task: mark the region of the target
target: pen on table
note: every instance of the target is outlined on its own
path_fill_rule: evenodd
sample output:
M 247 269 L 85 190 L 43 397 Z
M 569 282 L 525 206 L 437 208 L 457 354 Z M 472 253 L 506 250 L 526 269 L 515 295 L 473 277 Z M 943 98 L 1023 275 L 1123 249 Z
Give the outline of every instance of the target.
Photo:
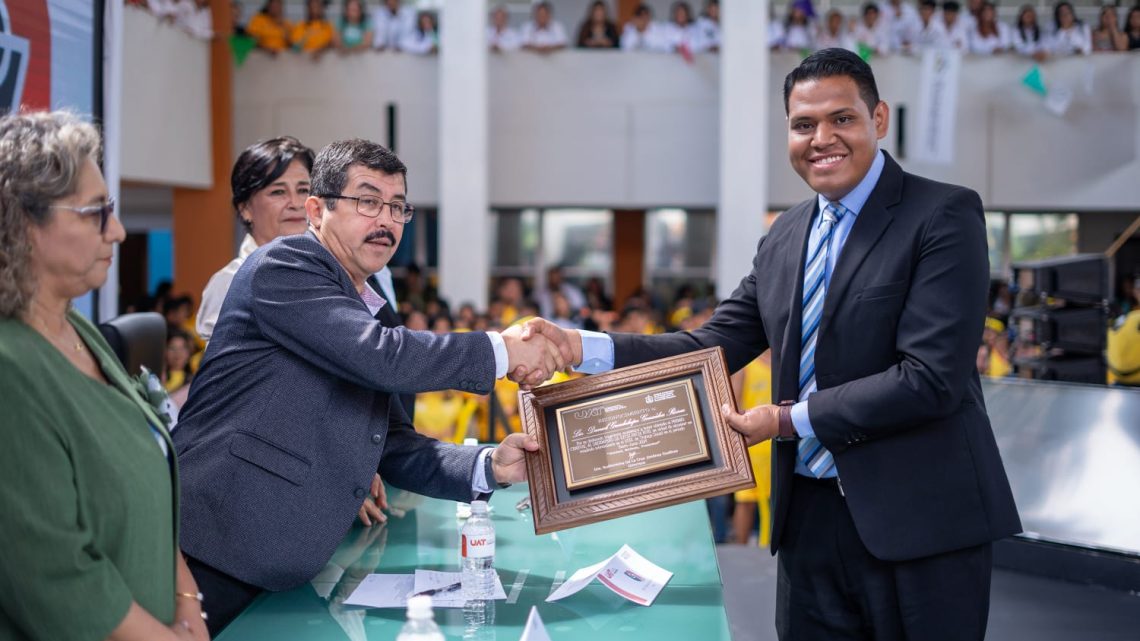
M 460 583 L 454 583 L 449 585 L 427 590 L 413 594 L 413 596 L 433 595 L 443 593 L 452 592 L 459 589 L 462 584 Z

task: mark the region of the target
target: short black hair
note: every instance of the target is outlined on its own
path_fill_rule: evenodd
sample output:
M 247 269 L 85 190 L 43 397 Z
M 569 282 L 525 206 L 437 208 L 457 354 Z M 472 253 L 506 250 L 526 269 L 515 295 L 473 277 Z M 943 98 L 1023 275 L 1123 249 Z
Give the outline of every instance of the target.
M 866 16 L 869 12 L 873 11 L 880 14 L 880 10 L 877 4 L 873 2 L 869 2 L 864 4 L 862 10 L 861 15 Z
M 922 0 L 919 4 L 920 7 L 924 7 L 933 9 L 937 9 L 937 3 L 933 0 Z
M 250 224 L 242 219 L 238 210 L 257 192 L 276 181 L 283 175 L 294 160 L 300 161 L 307 171 L 311 172 L 314 160 L 314 152 L 292 136 L 284 136 L 256 143 L 246 148 L 239 156 L 233 167 L 231 175 L 232 203 L 239 218 L 248 228 Z
M 785 114 L 788 113 L 790 95 L 795 85 L 802 82 L 840 76 L 849 77 L 856 83 L 861 97 L 867 105 L 869 111 L 873 111 L 880 101 L 876 83 L 871 67 L 858 55 L 848 50 L 840 48 L 829 48 L 815 52 L 806 58 L 786 76 L 784 84 L 784 98 Z
M 399 175 L 403 177 L 406 186 L 407 169 L 403 162 L 390 150 L 377 143 L 361 139 L 351 139 L 333 142 L 322 149 L 317 155 L 313 164 L 311 183 L 311 193 L 316 196 L 329 195 L 340 195 L 345 187 L 349 166 L 358 165 L 390 176 Z M 327 199 L 327 207 L 331 210 L 335 209 L 335 199 Z
M 633 14 L 635 17 L 639 17 L 643 15 L 647 15 L 652 17 L 652 11 L 651 7 L 646 4 L 642 3 L 637 6 Z
M 943 11 L 960 12 L 961 6 L 958 1 L 952 0 L 948 0 L 942 3 L 942 7 Z

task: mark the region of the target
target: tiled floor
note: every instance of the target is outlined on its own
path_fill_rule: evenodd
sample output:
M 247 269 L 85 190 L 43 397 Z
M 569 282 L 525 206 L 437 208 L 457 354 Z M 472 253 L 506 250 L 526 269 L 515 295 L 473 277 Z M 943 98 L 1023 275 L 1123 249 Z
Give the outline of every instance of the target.
M 994 572 L 987 641 L 1140 641 L 1140 595 L 1112 591 L 1000 570 Z M 763 549 L 735 545 L 720 545 L 717 551 L 725 592 L 726 607 L 734 641 L 773 641 L 777 638 L 773 626 L 776 577 L 775 559 Z

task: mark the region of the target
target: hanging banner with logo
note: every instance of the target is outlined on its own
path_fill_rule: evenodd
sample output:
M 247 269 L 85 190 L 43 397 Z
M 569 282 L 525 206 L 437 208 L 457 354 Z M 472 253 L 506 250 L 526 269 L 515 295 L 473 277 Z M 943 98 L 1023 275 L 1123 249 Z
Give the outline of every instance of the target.
M 89 116 L 93 110 L 95 67 L 94 33 L 95 29 L 94 3 L 89 0 L 0 0 L 0 113 L 20 109 L 68 109 Z
M 954 159 L 954 143 L 956 135 L 956 113 L 961 65 L 961 53 L 951 50 L 930 50 L 923 53 L 916 123 L 916 144 L 911 157 L 919 161 L 945 165 L 952 164 Z

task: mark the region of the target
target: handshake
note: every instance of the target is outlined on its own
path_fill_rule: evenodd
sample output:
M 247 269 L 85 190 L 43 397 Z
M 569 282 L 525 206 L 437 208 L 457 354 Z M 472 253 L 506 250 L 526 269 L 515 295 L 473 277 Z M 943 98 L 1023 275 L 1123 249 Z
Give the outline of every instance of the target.
M 577 331 L 564 329 L 544 319 L 534 318 L 522 324 L 512 326 L 501 333 L 508 352 L 508 378 L 524 389 L 530 389 L 550 379 L 556 372 L 566 371 L 582 362 L 582 345 L 581 336 Z

